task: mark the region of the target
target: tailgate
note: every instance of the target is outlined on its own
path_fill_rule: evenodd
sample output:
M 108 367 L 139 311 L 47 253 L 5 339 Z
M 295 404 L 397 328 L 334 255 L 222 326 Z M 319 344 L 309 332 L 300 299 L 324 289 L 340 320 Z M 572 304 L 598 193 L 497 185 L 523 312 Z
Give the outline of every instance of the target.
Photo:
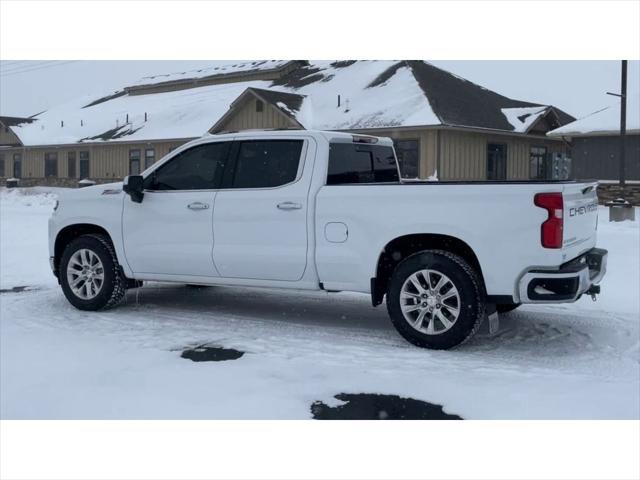
M 598 206 L 596 189 L 597 183 L 579 183 L 565 184 L 563 189 L 564 215 L 563 249 L 568 259 L 579 255 L 586 250 L 595 247 L 596 237 Z

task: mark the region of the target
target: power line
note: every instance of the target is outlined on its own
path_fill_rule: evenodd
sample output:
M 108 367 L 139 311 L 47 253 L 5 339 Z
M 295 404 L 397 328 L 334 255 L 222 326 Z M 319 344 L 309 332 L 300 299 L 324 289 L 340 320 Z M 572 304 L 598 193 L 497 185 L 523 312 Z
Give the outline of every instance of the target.
M 34 71 L 39 70 L 55 67 L 63 65 L 77 62 L 77 60 L 73 60 L 69 61 L 54 61 L 57 63 L 53 64 L 42 65 L 35 68 L 28 68 L 18 71 L 14 70 L 6 73 L 0 73 L 0 76 L 5 77 Z
M 18 64 L 28 63 L 31 61 L 23 60 L 18 60 L 16 61 L 2 61 L 1 60 L 0 65 L 6 65 L 15 66 L 16 62 Z
M 53 65 L 60 62 L 56 60 L 51 61 L 41 61 L 27 62 L 27 64 L 19 65 L 15 65 L 7 67 L 0 65 L 0 70 L 5 74 L 9 73 L 18 72 L 25 70 L 29 70 L 33 68 L 42 66 L 47 65 Z

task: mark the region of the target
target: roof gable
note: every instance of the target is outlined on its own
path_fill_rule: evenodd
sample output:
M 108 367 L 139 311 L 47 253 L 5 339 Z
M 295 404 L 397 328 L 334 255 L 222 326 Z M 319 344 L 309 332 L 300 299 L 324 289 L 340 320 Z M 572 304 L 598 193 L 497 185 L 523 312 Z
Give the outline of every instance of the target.
M 279 115 L 284 116 L 290 125 L 294 128 L 298 128 L 302 129 L 307 128 L 298 121 L 296 116 L 300 111 L 304 100 L 304 96 L 296 94 L 249 87 L 236 98 L 231 104 L 228 111 L 209 129 L 209 133 L 221 132 L 246 105 L 249 99 L 255 99 L 263 102 L 268 108 L 272 108 Z

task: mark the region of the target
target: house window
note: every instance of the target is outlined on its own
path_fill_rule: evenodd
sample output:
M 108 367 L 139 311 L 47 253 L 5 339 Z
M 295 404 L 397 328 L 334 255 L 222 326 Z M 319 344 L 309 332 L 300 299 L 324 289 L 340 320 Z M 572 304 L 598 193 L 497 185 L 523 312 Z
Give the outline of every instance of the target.
M 57 152 L 47 152 L 44 156 L 45 177 L 57 177 L 58 173 L 58 165 L 57 161 L 58 159 Z
M 145 150 L 145 169 L 149 168 L 155 161 L 155 150 L 152 148 L 148 148 L 146 149 Z
M 397 158 L 398 158 L 399 166 L 402 178 L 419 178 L 419 161 L 420 157 L 419 152 L 419 140 L 394 140 L 394 145 Z
M 489 143 L 487 146 L 487 180 L 506 180 L 507 148 L 506 144 Z
M 4 154 L 0 154 L 0 177 L 5 177 L 5 156 Z
M 129 153 L 129 175 L 138 175 L 140 172 L 141 151 L 138 149 L 132 149 Z
M 15 153 L 13 156 L 13 177 L 16 178 L 22 178 L 22 155 L 19 153 Z
M 257 99 L 255 104 L 256 106 L 256 112 L 263 112 L 264 108 L 264 104 L 262 100 Z
M 68 178 L 76 178 L 76 152 L 74 151 L 70 151 L 67 153 L 68 171 Z
M 546 165 L 547 147 L 540 147 L 532 146 L 530 152 L 530 179 L 547 179 L 547 163 Z
M 89 152 L 87 151 L 81 151 L 79 154 L 79 163 L 80 179 L 87 179 L 90 177 L 90 173 Z

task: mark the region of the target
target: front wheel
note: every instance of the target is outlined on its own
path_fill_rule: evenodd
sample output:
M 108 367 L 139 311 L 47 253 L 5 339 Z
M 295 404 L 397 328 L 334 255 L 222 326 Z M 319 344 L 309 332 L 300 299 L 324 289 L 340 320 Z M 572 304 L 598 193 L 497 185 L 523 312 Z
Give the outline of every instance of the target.
M 81 310 L 98 310 L 110 308 L 118 304 L 125 296 L 127 285 L 126 279 L 121 273 L 113 246 L 107 236 L 98 234 L 87 234 L 74 239 L 65 249 L 60 262 L 59 276 L 62 289 L 68 301 L 75 307 Z
M 407 340 L 417 346 L 433 349 L 449 349 L 461 344 L 470 338 L 477 331 L 485 316 L 485 299 L 482 286 L 477 275 L 464 259 L 459 256 L 446 251 L 436 250 L 428 250 L 410 256 L 398 265 L 391 276 L 387 293 L 387 307 L 393 324 L 399 333 Z

